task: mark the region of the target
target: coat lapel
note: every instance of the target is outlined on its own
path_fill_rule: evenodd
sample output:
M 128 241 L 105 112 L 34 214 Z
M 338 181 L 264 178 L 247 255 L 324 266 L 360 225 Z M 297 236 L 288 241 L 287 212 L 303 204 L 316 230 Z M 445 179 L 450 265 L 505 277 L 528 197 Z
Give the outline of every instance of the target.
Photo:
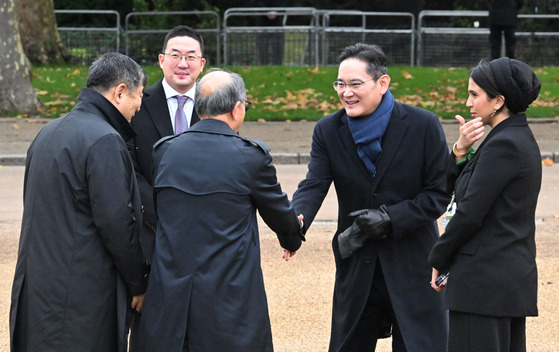
M 390 121 L 382 140 L 382 151 L 377 162 L 377 171 L 375 179 L 373 181 L 373 190 L 378 185 L 392 161 L 401 144 L 401 142 L 405 135 L 408 127 L 408 125 L 405 121 L 406 114 L 403 108 L 397 103 L 395 103 Z
M 194 107 L 192 113 L 191 117 L 191 121 L 190 126 L 191 127 L 195 124 L 200 121 L 200 119 Z
M 162 137 L 174 134 L 166 98 L 162 84 L 162 79 L 146 90 L 145 94 L 150 95 L 144 98 L 144 107 L 149 111 L 148 115 L 152 120 L 161 138 Z
M 351 132 L 347 123 L 347 116 L 344 112 L 340 118 L 341 122 L 339 130 L 340 137 L 345 146 L 349 151 L 352 158 L 363 174 L 372 184 L 373 189 L 377 186 L 390 164 L 396 153 L 407 130 L 408 125 L 405 121 L 406 114 L 403 108 L 397 103 L 395 103 L 390 121 L 382 141 L 382 151 L 377 162 L 377 170 L 376 177 L 371 181 L 369 173 L 357 152 L 357 147 L 353 139 Z
M 359 168 L 365 178 L 369 179 L 369 173 L 367 170 L 365 165 L 359 156 L 357 150 L 357 146 L 355 143 L 348 124 L 347 120 L 348 118 L 346 113 L 345 115 L 345 110 L 341 110 L 342 115 L 340 118 L 341 123 L 338 132 L 343 143 L 346 149 L 349 150 L 349 154 Z

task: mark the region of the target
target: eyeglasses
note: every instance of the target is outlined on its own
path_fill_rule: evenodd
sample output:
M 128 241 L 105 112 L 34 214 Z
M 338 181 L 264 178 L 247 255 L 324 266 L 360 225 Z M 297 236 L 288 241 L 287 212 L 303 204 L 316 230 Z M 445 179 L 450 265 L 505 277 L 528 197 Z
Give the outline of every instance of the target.
M 174 52 L 172 53 L 162 53 L 165 55 L 169 56 L 170 60 L 175 63 L 179 63 L 183 58 L 185 59 L 187 63 L 194 63 L 199 60 L 202 56 L 196 56 L 191 54 L 187 55 L 182 55 L 178 53 Z
M 361 88 L 363 84 L 374 79 L 368 79 L 370 80 L 363 81 L 355 80 L 348 83 L 346 83 L 342 81 L 335 81 L 333 82 L 333 86 L 336 91 L 343 91 L 348 87 L 352 89 L 353 90 L 357 90 Z
M 249 109 L 252 103 L 249 101 L 243 101 L 243 102 L 245 109 L 245 111 L 246 113 Z

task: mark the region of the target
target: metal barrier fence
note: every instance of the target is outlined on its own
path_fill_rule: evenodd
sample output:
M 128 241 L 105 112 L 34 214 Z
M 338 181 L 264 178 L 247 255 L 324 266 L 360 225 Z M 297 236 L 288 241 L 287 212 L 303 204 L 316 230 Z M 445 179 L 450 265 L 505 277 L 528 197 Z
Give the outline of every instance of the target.
M 415 18 L 412 13 L 398 12 L 373 12 L 351 11 L 323 11 L 322 16 L 322 65 L 337 65 L 337 57 L 346 46 L 358 42 L 378 44 L 385 51 L 390 65 L 414 65 L 415 59 Z
M 269 8 L 231 8 L 225 11 L 223 25 L 224 65 L 257 65 L 261 64 L 290 65 L 319 65 L 318 41 L 319 27 L 318 11 L 314 8 L 305 8 L 271 7 Z M 267 17 L 269 21 L 267 25 L 263 25 Z
M 474 66 L 483 58 L 490 59 L 489 30 L 486 23 L 488 15 L 488 11 L 422 11 L 419 15 L 417 32 L 418 36 L 417 65 L 420 66 L 426 64 L 436 66 Z M 518 59 L 526 62 L 533 66 L 554 65 L 559 65 L 559 15 L 537 15 L 519 14 L 517 22 L 517 41 L 515 55 Z
M 204 56 L 209 64 L 216 65 L 221 65 L 220 28 L 220 20 L 218 14 L 212 11 L 170 11 L 168 12 L 133 12 L 126 15 L 125 22 L 125 34 L 126 40 L 125 53 L 141 64 L 149 64 L 158 63 L 157 59 L 158 55 L 161 51 L 165 36 L 169 30 L 177 25 L 182 24 L 189 25 L 194 28 L 202 35 L 204 42 Z
M 63 27 L 59 26 L 58 29 L 61 40 L 71 53 L 71 64 L 77 64 L 88 65 L 98 56 L 108 51 L 119 51 L 120 45 L 120 16 L 118 12 L 110 10 L 55 10 L 55 14 L 58 23 L 69 20 L 72 25 Z M 103 23 L 110 23 L 113 16 L 114 26 L 110 27 L 88 27 L 83 25 L 84 21 L 79 21 L 82 15 L 90 16 L 95 15 L 105 17 L 110 19 Z M 70 15 L 67 19 L 65 15 Z
M 214 11 L 131 12 L 126 16 L 124 32 L 120 27 L 120 15 L 115 11 L 79 10 L 55 10 L 62 40 L 72 54 L 72 64 L 88 64 L 101 53 L 108 51 L 122 51 L 120 37 L 124 36 L 124 52 L 142 64 L 156 63 L 165 34 L 177 24 L 187 24 L 197 29 L 203 35 L 205 47 L 204 55 L 211 65 L 254 65 L 265 64 L 288 65 L 336 65 L 337 55 L 348 45 L 358 42 L 376 43 L 383 48 L 391 65 L 424 65 L 450 67 L 474 66 L 482 58 L 489 58 L 490 54 L 487 21 L 488 11 L 423 11 L 419 13 L 416 30 L 415 16 L 411 13 L 320 10 L 310 7 L 232 8 L 225 11 L 222 30 L 219 15 Z M 534 66 L 559 65 L 559 15 L 537 15 L 519 14 L 518 19 L 516 57 Z M 99 24 L 94 27 L 83 25 L 83 16 L 94 16 Z M 258 21 L 273 13 L 278 20 L 271 25 L 264 25 Z M 70 16 L 72 21 L 62 21 L 63 16 Z M 104 25 L 113 22 L 114 26 Z

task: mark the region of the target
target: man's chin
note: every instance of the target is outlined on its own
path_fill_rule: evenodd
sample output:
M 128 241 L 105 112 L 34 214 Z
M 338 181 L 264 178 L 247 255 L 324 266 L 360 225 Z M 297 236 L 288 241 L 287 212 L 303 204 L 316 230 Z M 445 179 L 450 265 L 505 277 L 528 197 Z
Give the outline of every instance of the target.
M 364 115 L 356 111 L 353 111 L 349 110 L 349 112 L 347 108 L 346 109 L 346 113 L 349 117 L 354 118 L 360 118 L 364 116 Z

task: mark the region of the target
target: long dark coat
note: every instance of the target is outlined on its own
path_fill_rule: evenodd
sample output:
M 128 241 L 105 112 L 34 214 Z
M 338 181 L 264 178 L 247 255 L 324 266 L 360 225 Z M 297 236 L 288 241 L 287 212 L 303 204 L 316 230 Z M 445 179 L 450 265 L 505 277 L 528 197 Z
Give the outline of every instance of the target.
M 347 115 L 343 109 L 320 120 L 314 129 L 310 162 L 306 179 L 301 182 L 292 200 L 297 213 L 303 213 L 306 229 L 311 224 L 333 181 L 338 199 L 338 227 L 333 239 L 333 248 L 336 264 L 336 278 L 334 291 L 330 351 L 344 351 L 344 340 L 350 338 L 367 301 L 377 261 L 380 263 L 394 310 L 408 352 L 446 351 L 447 322 L 442 304 L 442 296 L 430 288 L 431 270 L 427 257 L 438 236 L 436 221 L 444 211 L 450 199 L 445 189 L 445 170 L 448 157 L 448 149 L 442 127 L 434 114 L 417 108 L 395 102 L 391 118 L 382 140 L 382 152 L 378 160 L 376 177 L 372 180 L 358 153 L 347 123 Z M 392 221 L 393 235 L 389 240 L 371 241 L 344 261 L 340 258 L 337 241 L 337 235 L 351 225 L 354 219 L 347 215 L 353 211 L 365 208 L 377 209 L 384 203 L 387 207 Z
M 132 295 L 145 293 L 144 275 L 145 271 L 139 244 L 136 219 L 140 219 L 140 201 L 131 160 L 124 139 L 133 136 L 133 130 L 117 109 L 103 96 L 92 90 L 83 89 L 76 106 L 70 113 L 46 125 L 31 144 L 27 154 L 24 187 L 24 209 L 19 249 L 12 294 L 10 318 L 11 351 L 96 352 L 126 351 L 125 316 L 127 304 L 126 286 Z
M 447 309 L 490 316 L 513 317 L 534 316 L 538 314 L 537 305 L 537 278 L 535 232 L 535 213 L 542 175 L 541 158 L 537 143 L 528 125 L 524 114 L 511 116 L 494 127 L 468 163 L 459 167 L 454 161 L 449 164 L 449 183 L 455 191 L 457 211 L 447 226 L 445 232 L 433 249 L 429 258 L 432 265 L 439 270 L 451 272 L 445 289 Z
M 155 239 L 154 230 L 157 224 L 157 220 L 153 203 L 153 177 L 152 173 L 153 165 L 152 154 L 154 144 L 163 137 L 169 136 L 174 134 L 173 128 L 164 89 L 162 83 L 163 78 L 144 91 L 141 108 L 132 119 L 131 124 L 135 131 L 137 132 L 133 139 L 133 151 L 131 154 L 134 164 L 143 207 L 143 226 L 141 236 L 142 248 L 148 262 L 152 260 Z M 200 120 L 194 108 L 191 117 L 191 126 Z
M 156 145 L 154 150 L 156 209 L 159 217 L 153 263 L 141 321 L 139 350 L 147 352 L 180 352 L 187 334 L 190 352 L 226 351 L 231 352 L 272 352 L 272 338 L 260 259 L 259 238 L 256 209 L 269 227 L 277 234 L 281 247 L 294 251 L 301 245 L 300 229 L 296 213 L 280 187 L 268 148 L 257 142 L 240 137 L 221 120 L 202 120 L 180 136 L 169 137 Z
M 488 8 L 489 12 L 488 19 L 488 23 L 491 27 L 493 25 L 510 26 L 516 26 L 517 16 L 519 11 L 523 4 L 523 0 L 488 0 Z

